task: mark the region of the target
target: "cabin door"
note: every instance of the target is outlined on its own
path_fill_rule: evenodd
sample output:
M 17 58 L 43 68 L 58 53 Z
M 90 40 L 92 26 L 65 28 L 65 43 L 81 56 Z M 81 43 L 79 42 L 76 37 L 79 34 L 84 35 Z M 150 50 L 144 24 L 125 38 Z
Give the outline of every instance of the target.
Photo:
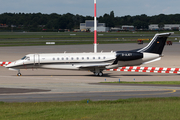
M 34 66 L 38 67 L 39 65 L 40 67 L 40 55 L 38 54 L 34 54 Z

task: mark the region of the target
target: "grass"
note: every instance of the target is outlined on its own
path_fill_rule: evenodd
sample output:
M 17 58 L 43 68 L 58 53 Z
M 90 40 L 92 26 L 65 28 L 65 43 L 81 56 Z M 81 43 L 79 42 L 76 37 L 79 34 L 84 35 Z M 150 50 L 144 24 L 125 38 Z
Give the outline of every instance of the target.
M 155 84 L 168 85 L 180 85 L 180 81 L 157 81 L 143 82 L 131 82 L 119 81 L 121 82 L 117 81 L 119 82 L 100 82 L 103 83 L 109 83 L 122 84 Z
M 176 120 L 180 119 L 180 113 L 179 115 L 180 107 L 180 98 L 178 97 L 173 97 L 171 98 L 142 98 L 122 99 L 114 101 L 90 101 L 87 105 L 87 100 L 70 102 L 47 102 L 25 103 L 5 103 L 1 102 L 0 105 L 1 109 L 0 110 L 0 119 L 13 120 L 37 120 L 41 119 L 46 120 L 97 120 L 120 120 L 118 119 L 127 120 Z
M 56 43 L 56 45 L 63 45 L 82 44 L 93 44 L 94 34 L 95 33 L 79 32 L 0 32 L 0 46 L 22 46 L 47 45 L 44 43 L 51 41 L 57 42 Z M 108 33 L 98 33 L 98 42 L 101 44 L 120 43 L 137 43 L 137 39 L 152 39 L 152 38 L 157 32 L 114 32 L 110 32 Z M 172 37 L 168 39 L 174 41 L 174 37 Z M 180 34 L 180 32 L 176 32 L 176 36 L 178 34 Z M 144 42 L 148 42 L 150 41 L 146 41 Z
M 122 100 L 122 99 L 114 101 L 89 101 L 89 104 L 87 104 L 87 100 L 80 101 L 66 102 L 47 102 L 25 103 L 8 103 L 0 102 L 0 119 L 13 120 L 37 120 L 41 119 L 46 120 L 103 120 L 116 120 L 120 119 L 125 120 L 176 120 L 180 119 L 180 113 L 179 115 L 180 107 L 180 97 L 174 97 L 172 98 L 135 98 Z M 41 45 L 45 45 L 45 42 L 51 41 L 51 40 L 56 42 L 56 45 L 79 44 L 93 44 L 93 33 L 64 33 L 48 32 L 36 33 L 32 32 L 28 33 L 19 33 L 4 32 L 0 34 L 0 46 L 12 46 Z M 98 33 L 103 35 L 98 36 L 98 40 L 101 44 L 120 43 L 126 43 L 133 42 L 135 43 L 137 39 L 142 38 L 146 38 L 151 39 L 156 32 L 139 32 L 135 33 L 129 32 L 124 32 L 120 33 Z M 179 85 L 180 83 L 179 81 L 170 81 L 164 82 L 121 82 L 119 83 L 147 84 L 174 84 Z M 174 37 L 171 37 L 170 40 L 174 40 Z M 69 40 L 79 40 L 77 41 L 67 41 Z M 74 36 L 69 34 L 77 34 Z M 175 33 L 179 35 L 179 32 Z M 113 82 L 116 83 L 120 82 Z M 143 34 L 143 36 L 140 35 Z

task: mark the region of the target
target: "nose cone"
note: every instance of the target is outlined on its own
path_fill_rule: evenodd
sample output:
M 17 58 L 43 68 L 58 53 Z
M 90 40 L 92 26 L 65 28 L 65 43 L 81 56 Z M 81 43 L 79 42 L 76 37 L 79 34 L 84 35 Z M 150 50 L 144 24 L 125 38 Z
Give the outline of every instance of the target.
M 23 61 L 22 60 L 19 60 L 15 61 L 7 65 L 6 68 L 19 68 L 24 65 Z
M 7 68 L 12 68 L 14 66 L 14 62 L 11 63 L 5 66 Z

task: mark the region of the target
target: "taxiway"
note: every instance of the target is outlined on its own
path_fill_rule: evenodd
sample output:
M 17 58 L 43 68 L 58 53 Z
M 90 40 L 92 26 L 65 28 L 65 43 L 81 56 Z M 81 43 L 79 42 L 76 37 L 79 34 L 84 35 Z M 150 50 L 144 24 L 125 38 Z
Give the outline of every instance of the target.
M 56 70 L 45 70 L 41 69 L 35 70 L 21 70 L 22 76 L 18 78 L 15 71 L 10 71 L 4 67 L 0 67 L 0 86 L 1 90 L 0 95 L 0 101 L 11 102 L 20 102 L 59 101 L 81 100 L 85 99 L 100 100 L 114 100 L 122 98 L 122 99 L 134 97 L 161 97 L 180 96 L 180 90 L 179 86 L 149 86 L 145 85 L 141 86 L 137 85 L 102 85 L 96 83 L 102 82 L 119 81 L 119 79 L 122 81 L 172 81 L 180 81 L 180 74 L 169 74 L 147 73 L 115 72 L 105 71 L 103 77 L 99 77 L 95 76 L 90 72 L 86 71 L 78 71 Z M 50 46 L 38 46 L 4 47 L 0 47 L 0 61 L 6 61 L 10 62 L 21 58 L 25 55 L 31 53 L 61 53 L 65 51 L 68 52 L 93 52 L 93 45 L 76 45 Z M 165 46 L 164 53 L 163 51 L 164 56 L 162 60 L 152 63 L 144 65 L 142 66 L 161 67 L 165 67 L 180 68 L 180 43 L 176 43 L 171 46 Z M 98 45 L 98 51 L 104 51 L 104 52 L 124 50 L 130 50 L 139 48 L 143 47 L 148 44 L 141 45 L 131 44 L 108 44 Z M 2 92 L 3 88 L 6 92 Z M 23 92 L 24 89 L 27 92 Z

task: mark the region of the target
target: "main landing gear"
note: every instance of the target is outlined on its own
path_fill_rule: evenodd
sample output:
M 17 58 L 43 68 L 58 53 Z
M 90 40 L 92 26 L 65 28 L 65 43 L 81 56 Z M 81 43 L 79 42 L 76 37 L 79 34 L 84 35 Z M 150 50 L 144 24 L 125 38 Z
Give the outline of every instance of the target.
M 94 75 L 97 76 L 103 76 L 103 73 L 101 72 L 97 73 L 99 72 L 94 72 Z
M 91 72 L 93 72 L 95 76 L 103 76 L 103 72 L 102 74 L 103 69 L 101 69 L 97 67 L 98 68 L 93 69 L 95 70 Z

